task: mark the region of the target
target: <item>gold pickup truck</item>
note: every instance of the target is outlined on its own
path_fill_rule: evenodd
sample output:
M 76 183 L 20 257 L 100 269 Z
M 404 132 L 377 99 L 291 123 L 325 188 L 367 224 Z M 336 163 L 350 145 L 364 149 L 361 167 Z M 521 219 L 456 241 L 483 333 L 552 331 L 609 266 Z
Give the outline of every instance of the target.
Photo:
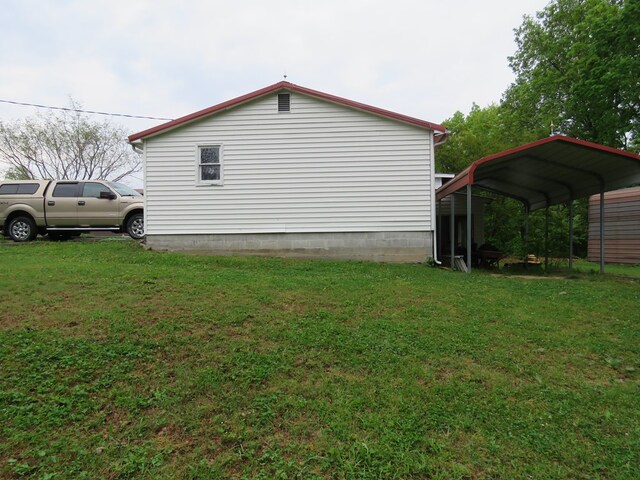
M 51 239 L 60 239 L 76 236 L 83 232 L 94 231 L 104 231 L 125 232 L 135 239 L 140 239 L 144 237 L 143 197 L 136 191 L 122 184 L 98 180 L 73 181 L 63 180 L 30 180 L 14 181 L 0 181 L 0 224 L 4 235 L 17 242 L 23 242 L 35 239 L 38 234 L 48 234 Z

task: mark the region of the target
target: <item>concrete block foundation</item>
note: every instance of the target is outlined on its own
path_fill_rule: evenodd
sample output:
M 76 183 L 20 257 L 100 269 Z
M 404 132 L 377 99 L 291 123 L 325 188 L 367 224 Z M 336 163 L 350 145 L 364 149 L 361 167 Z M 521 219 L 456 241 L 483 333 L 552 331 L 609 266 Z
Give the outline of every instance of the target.
M 223 255 L 251 255 L 314 258 L 365 260 L 383 262 L 408 263 L 417 263 L 424 262 L 433 256 L 433 232 L 347 232 L 343 233 L 276 233 L 254 234 L 196 234 L 174 235 L 146 235 L 146 243 L 149 248 L 156 250 L 185 251 Z

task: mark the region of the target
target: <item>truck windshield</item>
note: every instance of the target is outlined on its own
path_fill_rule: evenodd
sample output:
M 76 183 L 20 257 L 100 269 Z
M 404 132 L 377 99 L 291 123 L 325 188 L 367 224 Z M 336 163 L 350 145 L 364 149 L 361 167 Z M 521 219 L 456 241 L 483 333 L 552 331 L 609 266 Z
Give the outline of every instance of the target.
M 123 196 L 141 196 L 141 194 L 135 190 L 128 186 L 120 183 L 108 182 L 109 186 L 111 186 L 118 193 Z

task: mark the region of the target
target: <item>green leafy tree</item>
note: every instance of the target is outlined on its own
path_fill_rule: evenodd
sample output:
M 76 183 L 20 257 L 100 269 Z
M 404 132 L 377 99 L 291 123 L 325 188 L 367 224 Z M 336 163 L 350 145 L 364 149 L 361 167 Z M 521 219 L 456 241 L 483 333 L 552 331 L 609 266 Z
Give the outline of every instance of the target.
M 16 167 L 12 167 L 6 172 L 4 176 L 6 180 L 29 180 L 33 178 L 31 174 L 28 172 Z
M 548 134 L 541 125 L 530 125 L 530 131 L 520 125 L 514 113 L 505 104 L 493 104 L 484 108 L 474 104 L 471 110 L 467 115 L 457 112 L 443 123 L 450 132 L 448 141 L 438 149 L 436 160 L 438 172 L 458 173 L 476 160 L 541 138 Z M 485 242 L 509 254 L 520 256 L 531 253 L 541 256 L 545 255 L 545 210 L 535 212 L 526 217 L 522 203 L 506 197 L 476 190 L 475 194 L 486 194 L 494 199 L 485 208 Z M 549 208 L 549 253 L 554 256 L 566 257 L 568 250 L 568 213 L 565 204 Z M 586 202 L 576 202 L 574 222 L 574 251 L 577 256 L 586 256 L 586 237 L 587 227 Z M 524 229 L 528 220 L 528 233 L 525 244 Z
M 516 31 L 517 52 L 508 59 L 517 79 L 504 94 L 504 105 L 511 110 L 524 129 L 552 128 L 568 135 L 619 148 L 638 149 L 640 136 L 640 21 L 640 0 L 554 0 L 534 17 L 526 16 L 521 26 Z
M 640 0 L 553 0 L 533 17 L 527 15 L 516 32 L 517 52 L 508 59 L 517 79 L 507 90 L 500 104 L 482 108 L 474 105 L 468 115 L 458 112 L 443 122 L 452 133 L 447 143 L 438 150 L 436 162 L 438 171 L 459 172 L 478 159 L 546 136 L 553 130 L 572 136 L 619 148 L 640 151 L 640 21 Z M 486 239 L 495 246 L 513 254 L 534 253 L 544 255 L 544 210 L 530 214 L 528 244 L 523 243 L 524 216 L 521 203 L 499 196 L 487 207 L 485 222 Z M 549 250 L 552 255 L 565 256 L 567 251 L 568 214 L 566 205 L 549 208 Z M 587 244 L 587 199 L 574 203 L 575 255 L 585 255 Z
M 117 181 L 141 169 L 141 160 L 126 141 L 127 132 L 122 128 L 107 122 L 95 122 L 79 111 L 80 105 L 71 99 L 70 109 L 60 112 L 41 115 L 12 123 L 0 122 L 0 163 L 4 163 L 8 168 L 8 176 L 19 179 L 87 179 L 96 178 Z
M 443 123 L 450 133 L 445 144 L 439 147 L 436 156 L 436 171 L 444 173 L 458 173 L 474 161 L 486 156 L 544 137 L 545 133 L 541 128 L 528 130 L 522 128 L 513 117 L 513 113 L 502 105 L 494 104 L 482 108 L 474 103 L 470 112 L 466 115 L 458 110 L 451 118 L 446 119 Z
M 473 161 L 540 138 L 546 134 L 542 129 L 525 130 L 514 120 L 512 111 L 500 104 L 493 104 L 483 108 L 474 104 L 467 116 L 459 111 L 443 122 L 450 132 L 447 142 L 439 147 L 436 157 L 436 171 L 441 172 L 458 173 L 470 165 Z M 512 199 L 476 190 L 475 194 L 486 194 L 494 199 L 487 206 L 485 212 L 485 242 L 503 251 L 516 255 L 522 255 L 525 251 L 522 234 L 525 217 L 522 204 Z
M 545 209 L 540 209 L 530 214 L 527 219 L 521 202 L 498 196 L 487 207 L 485 213 L 485 238 L 487 242 L 503 251 L 516 256 L 523 256 L 527 254 L 545 256 Z M 548 252 L 551 256 L 566 258 L 568 254 L 568 234 L 569 228 L 568 209 L 567 205 L 556 205 L 549 208 L 549 233 Z M 588 211 L 588 199 L 582 199 L 574 203 L 574 256 L 583 257 L 587 255 Z M 528 221 L 528 234 L 525 241 L 525 225 Z

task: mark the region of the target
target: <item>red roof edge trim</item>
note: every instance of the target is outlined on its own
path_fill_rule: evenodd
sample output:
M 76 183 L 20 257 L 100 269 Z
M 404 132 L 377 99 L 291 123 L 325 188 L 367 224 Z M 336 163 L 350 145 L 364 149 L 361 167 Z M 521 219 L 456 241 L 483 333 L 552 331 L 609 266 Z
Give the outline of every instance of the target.
M 560 141 L 593 149 L 629 158 L 640 161 L 640 155 L 630 152 L 562 135 L 554 135 L 482 158 L 473 162 L 470 166 L 458 174 L 451 180 L 438 189 L 436 196 L 438 200 L 468 185 L 474 185 L 475 181 L 475 172 L 478 167 L 483 164 L 501 158 L 548 143 Z
M 273 92 L 282 88 L 282 85 L 288 82 L 279 82 L 279 83 L 260 89 L 213 106 L 195 112 L 187 115 L 140 132 L 133 134 L 128 137 L 130 143 L 143 138 L 181 125 L 197 119 L 229 108 Z
M 381 116 L 397 120 L 414 125 L 443 133 L 446 133 L 446 128 L 442 125 L 430 122 L 376 107 L 347 99 L 286 82 L 280 82 L 288 84 L 284 88 L 300 93 L 327 100 L 334 103 L 341 104 Z
M 129 142 L 133 142 L 195 120 L 230 108 L 279 90 L 287 90 L 311 96 L 360 110 L 420 127 L 444 133 L 446 129 L 444 126 L 404 115 L 361 103 L 303 87 L 284 81 L 272 85 L 193 113 L 134 134 L 128 137 Z
M 459 190 L 464 187 L 469 183 L 468 178 L 469 180 L 470 167 L 467 168 L 439 188 L 436 192 L 436 200 L 440 200 L 445 197 Z
M 485 157 L 473 162 L 469 168 L 469 184 L 474 185 L 474 173 L 479 165 L 525 150 L 556 141 L 560 141 L 586 147 L 635 159 L 640 161 L 640 155 L 595 143 L 562 135 L 553 135 L 548 137 Z

